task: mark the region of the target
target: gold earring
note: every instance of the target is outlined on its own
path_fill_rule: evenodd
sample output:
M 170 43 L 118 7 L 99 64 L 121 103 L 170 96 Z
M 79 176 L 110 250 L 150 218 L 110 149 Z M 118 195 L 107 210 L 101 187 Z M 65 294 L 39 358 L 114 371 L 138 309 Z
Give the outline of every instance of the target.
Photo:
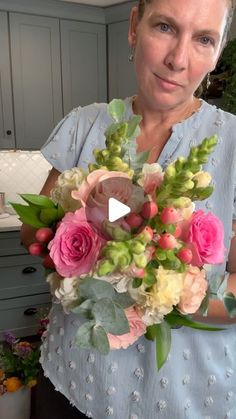
M 208 90 L 211 84 L 210 75 L 210 71 L 207 75 L 206 86 L 207 90 Z
M 133 62 L 134 58 L 134 50 L 135 50 L 133 46 L 130 47 L 130 52 L 128 56 L 128 60 L 129 62 Z

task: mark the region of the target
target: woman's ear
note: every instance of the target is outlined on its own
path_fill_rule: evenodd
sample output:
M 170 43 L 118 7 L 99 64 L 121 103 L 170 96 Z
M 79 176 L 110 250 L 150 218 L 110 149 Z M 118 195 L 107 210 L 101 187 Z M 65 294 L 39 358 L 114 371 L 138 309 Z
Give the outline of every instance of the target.
M 136 43 L 137 33 L 138 15 L 138 7 L 136 6 L 131 9 L 129 23 L 128 40 L 129 44 L 131 47 L 135 47 Z

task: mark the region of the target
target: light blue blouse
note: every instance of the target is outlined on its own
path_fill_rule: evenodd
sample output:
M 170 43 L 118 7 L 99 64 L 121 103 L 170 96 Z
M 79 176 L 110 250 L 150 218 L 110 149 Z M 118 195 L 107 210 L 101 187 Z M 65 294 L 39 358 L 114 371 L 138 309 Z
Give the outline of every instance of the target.
M 78 316 L 71 314 L 64 314 L 60 305 L 54 302 L 50 314 L 50 322 L 46 338 L 42 346 L 41 362 L 46 376 L 50 378 L 57 390 L 61 392 L 81 411 L 91 418 L 104 419 L 110 416 L 114 419 L 223 419 L 236 419 L 236 326 L 226 326 L 226 330 L 219 332 L 208 332 L 194 331 L 183 327 L 172 331 L 172 347 L 167 362 L 159 372 L 155 368 L 155 343 L 147 341 L 144 337 L 126 350 L 111 351 L 108 356 L 103 356 L 92 350 L 80 350 L 74 346 L 73 339 L 79 324 Z M 212 211 L 223 221 L 225 230 L 225 245 L 228 250 L 232 236 L 232 219 L 236 219 L 236 211 L 234 206 L 236 178 L 236 117 L 202 101 L 201 107 L 194 115 L 173 127 L 172 134 L 157 161 L 164 167 L 179 156 L 188 156 L 189 148 L 201 142 L 206 136 L 217 134 L 219 141 L 204 169 L 210 172 L 214 180 L 215 190 L 210 198 L 197 204 L 197 208 Z M 43 155 L 54 167 L 60 171 L 76 166 L 87 168 L 87 164 L 94 161 L 92 154 L 93 148 L 104 148 L 104 131 L 111 121 L 107 113 L 106 104 L 94 104 L 83 108 L 76 108 L 59 123 L 42 149 Z M 129 97 L 126 101 L 128 118 L 132 115 L 132 101 Z M 213 272 L 224 273 L 225 264 L 215 266 Z

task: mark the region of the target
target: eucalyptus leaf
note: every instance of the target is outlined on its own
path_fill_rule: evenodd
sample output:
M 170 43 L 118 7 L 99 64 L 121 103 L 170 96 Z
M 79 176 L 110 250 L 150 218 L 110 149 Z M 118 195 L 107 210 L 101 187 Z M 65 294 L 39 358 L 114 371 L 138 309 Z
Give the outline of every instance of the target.
M 97 324 L 101 325 L 106 331 L 106 332 L 117 335 L 121 335 L 129 332 L 129 325 L 123 309 L 112 301 L 106 298 L 102 298 L 101 300 L 97 301 L 94 305 L 92 309 L 92 314 Z
M 81 298 L 86 299 L 90 299 L 93 301 L 97 301 L 102 298 L 106 298 L 111 299 L 114 297 L 115 292 L 113 286 L 107 282 L 102 280 L 98 280 L 94 278 L 88 277 L 81 281 L 80 288 L 80 294 Z
M 129 292 L 121 293 L 116 292 L 114 296 L 113 301 L 114 302 L 119 305 L 124 309 L 129 307 L 133 305 L 134 304 L 134 300 L 132 299 L 128 293 Z
M 234 294 L 230 292 L 225 292 L 223 300 L 224 305 L 230 317 L 232 318 L 236 317 L 236 298 Z
M 26 202 L 29 204 L 32 204 L 40 207 L 41 208 L 55 208 L 55 205 L 53 201 L 48 197 L 44 195 L 30 194 L 20 194 L 21 198 Z
M 77 314 L 80 314 L 86 317 L 87 318 L 91 318 L 91 311 L 93 307 L 94 303 L 92 300 L 88 299 L 84 301 L 79 305 L 73 308 L 71 311 Z
M 210 276 L 209 282 L 209 286 L 210 298 L 213 299 L 218 299 L 223 300 L 225 291 L 226 291 L 227 285 L 227 279 L 228 275 L 220 275 L 214 274 Z
M 128 122 L 128 127 L 127 132 L 126 134 L 127 138 L 134 138 L 138 136 L 140 132 L 140 128 L 139 125 L 142 119 L 143 118 L 139 115 L 134 115 Z
M 11 205 L 19 216 L 22 223 L 27 224 L 35 228 L 37 228 L 46 227 L 47 225 L 39 219 L 40 209 L 32 206 L 28 206 L 16 203 L 10 203 Z
M 161 323 L 156 325 L 156 351 L 157 367 L 159 371 L 166 361 L 170 350 L 171 344 L 171 328 L 169 324 L 165 321 Z
M 125 105 L 122 99 L 114 99 L 108 104 L 107 111 L 108 109 L 108 114 L 117 122 L 121 122 L 123 118 L 123 116 L 125 112 Z
M 94 326 L 91 333 L 92 344 L 101 354 L 106 355 L 109 353 L 110 349 L 109 343 L 106 332 L 102 326 Z
M 92 330 L 95 324 L 95 322 L 93 321 L 88 321 L 90 322 L 85 322 L 85 323 L 81 325 L 77 331 L 75 338 L 75 344 L 79 347 L 84 348 L 82 349 L 87 349 L 91 348 L 92 345 L 93 347 L 92 334 Z
M 208 312 L 209 302 L 209 289 L 208 289 L 206 294 L 203 300 L 199 309 L 199 311 L 203 316 L 207 316 Z
M 131 156 L 130 154 L 130 165 L 134 171 L 136 173 L 142 170 L 143 164 L 147 162 L 149 155 L 149 151 L 143 151 L 145 152 L 140 152 L 133 155 Z

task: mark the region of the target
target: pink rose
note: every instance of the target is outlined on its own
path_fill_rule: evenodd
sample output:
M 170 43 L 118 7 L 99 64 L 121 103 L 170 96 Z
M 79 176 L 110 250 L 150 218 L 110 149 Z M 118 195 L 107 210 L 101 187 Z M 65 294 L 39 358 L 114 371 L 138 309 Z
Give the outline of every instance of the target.
M 144 193 L 140 188 L 132 184 L 130 177 L 126 173 L 117 171 L 110 171 L 99 169 L 90 173 L 82 183 L 79 189 L 72 191 L 71 196 L 75 199 L 80 200 L 83 206 L 100 209 L 104 215 L 104 219 L 108 217 L 108 204 L 109 198 L 113 197 L 114 198 L 129 206 L 133 212 L 139 212 L 144 202 Z
M 108 338 L 111 350 L 112 349 L 119 349 L 121 348 L 126 349 L 131 345 L 138 340 L 138 338 L 145 334 L 146 332 L 146 326 L 143 322 L 141 318 L 134 307 L 131 307 L 127 309 L 126 308 L 125 313 L 129 323 L 130 330 L 128 333 L 121 335 L 113 335 L 108 333 Z
M 178 310 L 183 314 L 192 314 L 196 312 L 200 306 L 202 301 L 206 295 L 206 291 L 208 287 L 208 283 L 207 283 L 205 270 L 201 270 L 197 267 L 189 265 L 188 270 L 186 273 L 184 280 L 183 288 L 178 306 Z
M 187 243 L 193 254 L 192 265 L 200 267 L 204 264 L 218 264 L 223 262 L 224 260 L 225 249 L 224 244 L 224 236 L 223 225 L 221 221 L 215 215 L 210 212 L 206 214 L 201 210 L 197 210 L 199 211 L 194 212 L 191 218 L 189 223 L 184 235 L 183 240 Z
M 61 276 L 66 277 L 79 276 L 83 274 L 89 273 L 97 261 L 101 247 L 104 243 L 104 239 L 97 228 L 87 219 L 84 207 L 72 213 L 67 213 L 62 220 L 53 239 L 49 244 L 48 247 L 50 251 L 50 255 L 55 265 L 57 271 Z

